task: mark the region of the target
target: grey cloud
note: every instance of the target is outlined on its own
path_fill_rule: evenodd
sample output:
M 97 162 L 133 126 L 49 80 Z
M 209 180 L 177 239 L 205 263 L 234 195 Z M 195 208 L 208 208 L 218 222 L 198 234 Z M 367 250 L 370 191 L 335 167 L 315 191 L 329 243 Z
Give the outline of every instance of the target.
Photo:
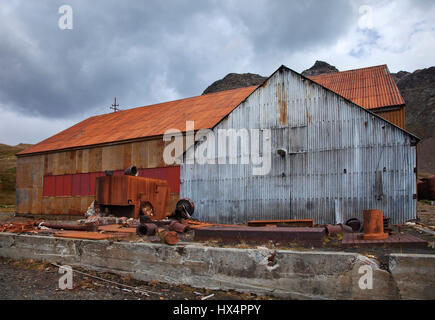
M 115 94 L 123 107 L 132 107 L 165 101 L 169 99 L 198 95 L 212 82 L 230 72 L 260 72 L 266 75 L 285 62 L 285 58 L 292 53 L 334 43 L 357 18 L 355 10 L 346 0 L 326 1 L 268 1 L 264 0 L 214 1 L 92 1 L 78 0 L 69 2 L 74 11 L 74 30 L 60 30 L 57 25 L 60 1 L 18 1 L 11 5 L 3 2 L 0 12 L 0 66 L 1 75 L 0 96 L 2 104 L 14 111 L 47 118 L 68 118 L 86 114 L 109 112 L 109 108 Z M 242 61 L 250 70 L 242 70 Z

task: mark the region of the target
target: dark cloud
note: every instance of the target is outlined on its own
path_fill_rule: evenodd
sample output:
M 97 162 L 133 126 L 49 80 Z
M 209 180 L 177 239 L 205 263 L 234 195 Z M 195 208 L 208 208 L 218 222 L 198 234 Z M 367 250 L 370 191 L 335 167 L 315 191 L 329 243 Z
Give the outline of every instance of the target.
M 82 114 L 107 112 L 115 94 L 123 106 L 138 106 L 170 99 L 200 94 L 207 86 L 218 78 L 230 72 L 238 72 L 244 63 L 251 67 L 267 59 L 274 68 L 283 63 L 280 58 L 297 50 L 307 50 L 311 47 L 333 42 L 345 31 L 352 18 L 351 9 L 347 1 L 135 1 L 83 1 L 69 1 L 73 9 L 73 30 L 60 30 L 57 23 L 60 16 L 58 9 L 62 3 L 58 1 L 20 1 L 2 4 L 0 11 L 0 37 L 0 65 L 1 75 L 0 98 L 4 106 L 16 111 L 51 118 L 66 118 Z

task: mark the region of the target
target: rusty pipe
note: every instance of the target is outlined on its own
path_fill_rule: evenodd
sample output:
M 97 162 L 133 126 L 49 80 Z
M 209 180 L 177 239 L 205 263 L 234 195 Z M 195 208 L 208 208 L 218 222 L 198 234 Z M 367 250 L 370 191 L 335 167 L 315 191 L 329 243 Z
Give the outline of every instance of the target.
M 381 210 L 363 210 L 364 220 L 364 232 L 363 239 L 368 240 L 380 240 L 387 239 L 389 235 L 384 232 L 383 213 Z
M 152 236 L 156 234 L 158 228 L 157 225 L 150 223 L 146 223 L 144 224 L 140 224 L 136 229 L 136 233 L 138 236 L 142 236 L 146 235 L 148 236 Z
M 80 224 L 60 222 L 42 222 L 40 225 L 48 228 L 55 229 L 73 230 L 80 231 L 96 231 L 97 227 L 95 223 Z
M 349 226 L 343 224 L 339 224 L 335 225 L 328 224 L 325 228 L 326 233 L 331 236 L 336 235 L 339 233 L 349 233 L 353 232 L 352 228 Z
M 124 174 L 127 175 L 136 176 L 138 172 L 137 168 L 136 166 L 132 166 L 125 169 Z
M 178 222 L 179 221 L 172 221 L 169 225 L 168 230 L 173 231 L 175 231 L 179 233 L 184 233 L 189 231 L 190 230 L 189 226 Z

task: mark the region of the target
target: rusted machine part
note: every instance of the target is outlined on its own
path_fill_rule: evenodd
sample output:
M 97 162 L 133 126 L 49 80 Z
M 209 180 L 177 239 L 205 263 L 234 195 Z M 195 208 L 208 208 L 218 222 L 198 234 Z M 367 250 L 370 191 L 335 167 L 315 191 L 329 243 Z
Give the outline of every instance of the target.
M 146 235 L 148 236 L 152 236 L 156 234 L 158 229 L 157 225 L 150 223 L 146 223 L 144 224 L 140 224 L 136 229 L 136 233 L 138 236 L 142 236 Z
M 39 225 L 49 228 L 54 229 L 74 230 L 79 231 L 97 231 L 97 226 L 95 223 L 77 224 L 73 223 L 55 222 L 44 222 Z
M 311 219 L 293 219 L 289 220 L 260 220 L 248 221 L 248 226 L 255 227 L 260 227 L 270 225 L 275 225 L 279 227 L 314 227 L 314 221 Z
M 392 232 L 392 227 L 391 229 L 390 224 L 391 218 L 389 217 L 384 217 L 383 220 L 383 227 L 384 233 L 386 233 L 391 234 Z
M 328 224 L 325 228 L 326 233 L 331 236 L 336 235 L 339 233 L 349 233 L 353 232 L 353 229 L 349 226 L 342 224 L 332 225 Z
M 178 243 L 179 241 L 179 235 L 174 231 L 164 231 L 160 233 L 160 236 L 162 240 L 163 241 L 167 244 L 170 245 L 174 245 Z
M 380 240 L 387 239 L 389 235 L 384 232 L 383 217 L 383 212 L 377 209 L 375 210 L 363 210 L 364 220 L 364 231 L 363 240 Z
M 138 170 L 136 166 L 132 166 L 125 169 L 124 174 L 127 175 L 136 176 L 138 174 Z
M 344 224 L 340 224 L 341 227 L 344 233 L 352 233 L 353 231 L 353 229 L 351 227 Z
M 188 198 L 183 198 L 178 201 L 176 205 L 176 209 L 172 215 L 172 217 L 178 220 L 185 219 L 190 219 L 193 214 L 195 209 L 194 204 L 192 200 Z
M 360 232 L 362 228 L 362 224 L 361 221 L 357 218 L 350 218 L 345 222 L 345 226 L 346 225 L 352 228 L 353 232 Z
M 147 201 L 140 203 L 140 214 L 139 218 L 141 222 L 145 222 L 147 221 L 147 217 L 150 221 L 154 216 L 154 209 L 151 203 Z
M 181 222 L 176 221 L 172 221 L 169 225 L 168 230 L 173 231 L 175 231 L 180 233 L 184 233 L 189 231 L 190 229 L 188 225 L 180 223 Z
M 340 225 L 335 225 L 327 224 L 325 228 L 326 234 L 328 234 L 330 236 L 336 235 L 342 232 L 342 229 Z

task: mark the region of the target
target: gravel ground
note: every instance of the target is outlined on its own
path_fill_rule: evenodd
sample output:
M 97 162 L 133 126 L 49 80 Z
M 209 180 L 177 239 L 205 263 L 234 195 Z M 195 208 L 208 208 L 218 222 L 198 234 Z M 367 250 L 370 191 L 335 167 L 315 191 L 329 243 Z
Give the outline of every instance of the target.
M 194 288 L 182 285 L 172 285 L 155 282 L 148 283 L 109 273 L 103 273 L 77 268 L 73 270 L 87 273 L 91 276 L 84 275 L 73 272 L 73 290 L 59 290 L 59 278 L 63 275 L 58 273 L 59 268 L 50 264 L 31 260 L 14 260 L 0 257 L 0 300 L 126 300 L 197 300 L 213 294 L 208 300 L 267 300 L 273 298 L 267 297 L 258 297 L 252 294 L 242 294 L 235 292 L 216 291 Z M 120 284 L 115 284 L 96 279 L 92 275 Z M 136 292 L 131 287 L 137 288 Z M 121 286 L 126 285 L 130 287 Z

